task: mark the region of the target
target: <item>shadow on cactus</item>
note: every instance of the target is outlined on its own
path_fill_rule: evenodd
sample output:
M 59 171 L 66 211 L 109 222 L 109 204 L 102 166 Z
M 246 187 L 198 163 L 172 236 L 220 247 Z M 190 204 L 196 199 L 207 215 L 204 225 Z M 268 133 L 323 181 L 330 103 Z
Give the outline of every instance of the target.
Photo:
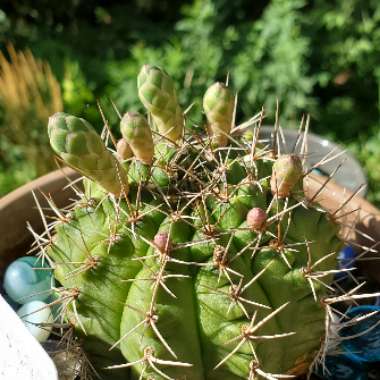
M 49 119 L 48 131 L 52 148 L 68 164 L 84 176 L 84 191 L 76 189 L 80 198 L 70 210 L 56 211 L 58 217 L 46 251 L 55 269 L 55 276 L 62 286 L 57 289 L 62 319 L 75 328 L 100 375 L 108 379 L 183 379 L 200 380 L 277 379 L 307 374 L 318 361 L 322 361 L 327 347 L 332 304 L 347 296 L 336 297 L 331 286 L 337 267 L 337 254 L 342 244 L 338 236 L 339 227 L 333 217 L 303 196 L 303 155 L 280 155 L 275 144 L 267 145 L 257 140 L 263 114 L 236 128 L 234 118 L 235 96 L 230 87 L 219 82 L 206 91 L 203 103 L 208 123 L 201 135 L 184 129 L 186 116 L 178 102 L 174 83 L 167 74 L 157 67 L 145 65 L 138 76 L 138 94 L 149 116 L 128 112 L 121 118 L 120 127 L 123 138 L 109 150 L 87 121 L 64 113 L 57 113 Z M 242 128 L 253 127 L 253 133 L 241 134 Z

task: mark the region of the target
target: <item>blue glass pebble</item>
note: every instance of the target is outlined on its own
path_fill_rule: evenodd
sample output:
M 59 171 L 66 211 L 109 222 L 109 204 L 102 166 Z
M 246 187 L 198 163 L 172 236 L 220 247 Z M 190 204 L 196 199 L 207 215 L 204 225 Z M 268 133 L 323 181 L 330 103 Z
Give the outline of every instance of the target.
M 312 171 L 312 173 L 317 174 L 315 175 L 326 176 L 326 173 L 322 170 L 319 168 L 313 168 Z
M 323 372 L 322 368 L 319 368 L 315 371 L 319 378 L 326 380 L 367 380 L 368 378 L 365 368 L 359 366 L 355 363 L 353 363 L 342 355 L 335 356 L 327 356 L 325 360 L 325 365 L 328 371 Z
M 37 268 L 49 268 L 46 262 L 42 266 L 42 260 L 36 257 L 26 256 L 18 259 L 11 263 L 6 270 L 3 283 L 4 289 L 10 298 L 15 302 L 22 304 L 37 300 L 44 301 L 48 299 L 50 295 L 50 290 L 53 283 L 52 274 L 52 270 L 42 269 Z
M 364 305 L 362 306 L 354 307 L 347 311 L 346 314 L 350 319 L 366 315 L 377 310 L 377 313 L 368 318 L 366 318 L 341 330 L 341 335 L 344 337 L 356 336 L 355 338 L 349 339 L 344 339 L 341 344 L 341 346 L 345 352 L 346 355 L 349 359 L 358 363 L 375 362 L 380 361 L 380 306 L 370 305 Z
M 45 303 L 41 301 L 33 301 L 25 304 L 17 311 L 17 315 L 21 318 L 29 332 L 40 342 L 46 341 L 51 333 L 52 327 L 53 318 L 50 307 Z

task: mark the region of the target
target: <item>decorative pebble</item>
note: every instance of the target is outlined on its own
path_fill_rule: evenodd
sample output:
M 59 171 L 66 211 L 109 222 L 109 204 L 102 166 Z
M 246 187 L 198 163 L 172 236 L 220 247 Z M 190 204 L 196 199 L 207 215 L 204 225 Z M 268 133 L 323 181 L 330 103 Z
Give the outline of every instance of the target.
M 342 341 L 341 346 L 350 360 L 358 363 L 375 362 L 380 361 L 380 306 L 370 305 L 365 305 L 352 308 L 345 313 L 351 319 L 363 317 L 358 321 L 342 329 L 340 335 L 345 338 Z M 372 312 L 375 314 L 366 318 L 364 317 Z M 352 336 L 355 338 L 348 338 Z
M 38 268 L 49 268 L 46 262 L 42 266 L 42 260 L 36 257 L 26 256 L 16 260 L 9 265 L 4 276 L 4 288 L 9 297 L 14 301 L 21 304 L 24 304 L 34 300 L 44 301 L 48 299 L 50 295 L 49 291 L 53 285 L 52 270 Z
M 320 176 L 326 176 L 326 173 L 322 170 L 319 168 L 314 168 L 312 169 L 312 173 L 313 173 Z
M 32 301 L 25 304 L 17 311 L 17 315 L 21 318 L 29 332 L 40 342 L 43 342 L 47 340 L 50 334 L 52 329 L 52 325 L 48 326 L 53 322 L 53 317 L 49 306 L 45 303 L 41 301 Z M 40 325 L 42 324 L 48 324 L 46 325 Z

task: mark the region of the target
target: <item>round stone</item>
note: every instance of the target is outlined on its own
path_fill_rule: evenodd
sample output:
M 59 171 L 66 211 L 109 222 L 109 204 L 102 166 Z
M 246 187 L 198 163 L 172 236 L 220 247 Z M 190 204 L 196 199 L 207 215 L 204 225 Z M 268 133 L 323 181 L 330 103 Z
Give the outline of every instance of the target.
M 50 290 L 54 283 L 52 276 L 52 271 L 45 261 L 43 264 L 40 258 L 30 256 L 26 256 L 18 259 L 11 263 L 6 270 L 4 277 L 4 281 L 3 285 L 6 292 L 13 301 L 20 304 L 24 304 L 33 301 L 46 301 L 50 295 Z
M 51 333 L 52 327 L 53 318 L 50 307 L 45 303 L 41 301 L 32 301 L 25 304 L 17 311 L 17 315 L 21 318 L 29 332 L 40 342 L 46 341 Z

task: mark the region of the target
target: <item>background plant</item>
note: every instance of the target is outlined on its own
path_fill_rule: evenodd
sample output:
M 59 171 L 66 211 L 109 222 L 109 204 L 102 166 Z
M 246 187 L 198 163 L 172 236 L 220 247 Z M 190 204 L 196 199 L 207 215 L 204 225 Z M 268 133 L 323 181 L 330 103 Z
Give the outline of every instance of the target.
M 113 99 L 121 111 L 141 109 L 134 93 L 135 77 L 142 62 L 152 62 L 166 67 L 182 85 L 181 104 L 188 105 L 195 99 L 191 117 L 199 122 L 201 89 L 208 85 L 210 78 L 225 80 L 228 72 L 234 87 L 239 90 L 240 113 L 238 117 L 241 121 L 265 104 L 268 114 L 268 124 L 272 119 L 276 98 L 280 99 L 282 125 L 291 127 L 303 112 L 309 112 L 312 118 L 311 127 L 312 131 L 332 138 L 356 152 L 370 179 L 370 200 L 379 202 L 380 192 L 377 180 L 378 172 L 370 163 L 380 160 L 380 152 L 377 148 L 379 121 L 379 108 L 380 4 L 374 0 L 363 1 L 359 0 L 285 0 L 257 1 L 239 0 L 232 2 L 225 0 L 161 1 L 137 0 L 127 3 L 114 0 L 105 4 L 97 0 L 65 2 L 65 7 L 28 1 L 2 3 L 0 17 L 0 42 L 13 41 L 18 48 L 30 47 L 36 56 L 48 60 L 61 84 L 65 110 L 86 117 L 96 125 L 101 125 L 95 99 L 99 99 L 112 125 L 118 121 L 108 99 Z
M 12 146 L 20 153 L 25 161 L 32 164 L 33 175 L 40 175 L 50 170 L 55 166 L 52 152 L 48 145 L 45 130 L 46 121 L 52 112 L 62 111 L 62 98 L 59 84 L 47 63 L 34 58 L 33 54 L 28 49 L 24 52 L 16 52 L 11 44 L 7 49 L 9 60 L 4 54 L 0 54 L 0 101 L 3 107 L 3 124 L 0 129 L 3 137 L 3 147 Z M 4 154 L 3 161 L 12 163 L 12 158 Z

